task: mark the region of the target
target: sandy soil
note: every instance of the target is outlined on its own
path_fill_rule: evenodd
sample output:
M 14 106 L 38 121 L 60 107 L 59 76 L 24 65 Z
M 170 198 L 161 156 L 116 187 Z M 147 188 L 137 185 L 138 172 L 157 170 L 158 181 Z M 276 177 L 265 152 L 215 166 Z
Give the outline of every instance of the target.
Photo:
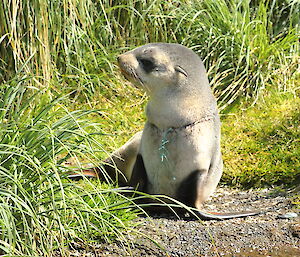
M 156 244 L 142 236 L 131 232 L 128 233 L 128 240 L 130 243 L 130 247 L 126 246 L 122 242 L 110 244 L 100 242 L 86 249 L 82 249 L 79 245 L 74 245 L 74 249 L 70 251 L 71 256 L 275 256 L 279 257 L 292 256 L 300 256 L 300 210 L 293 206 L 288 195 L 279 193 L 269 189 L 257 191 L 242 191 L 221 187 L 215 193 L 211 200 L 206 203 L 205 209 L 209 211 L 219 211 L 221 212 L 249 210 L 261 210 L 266 212 L 258 216 L 221 221 L 204 221 L 194 220 L 190 218 L 183 218 L 179 219 L 174 216 L 168 215 L 160 215 L 149 217 L 141 217 L 136 221 L 142 223 L 138 227 L 138 231 L 145 234 L 155 240 L 159 247 Z M 296 213 L 298 217 L 282 219 L 278 216 L 290 212 Z

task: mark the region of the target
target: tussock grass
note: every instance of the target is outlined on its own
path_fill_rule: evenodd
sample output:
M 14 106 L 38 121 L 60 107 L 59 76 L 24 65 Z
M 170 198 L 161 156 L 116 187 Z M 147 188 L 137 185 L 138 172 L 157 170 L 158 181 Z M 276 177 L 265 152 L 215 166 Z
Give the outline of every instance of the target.
M 4 80 L 8 79 L 20 70 L 42 76 L 38 81 L 43 85 L 48 85 L 50 80 L 57 80 L 62 86 L 53 88 L 54 91 L 65 92 L 74 91 L 75 100 L 93 101 L 99 94 L 110 99 L 115 91 L 120 95 L 124 94 L 117 84 L 114 61 L 120 52 L 148 42 L 176 42 L 192 47 L 202 58 L 209 73 L 211 82 L 222 109 L 231 104 L 243 95 L 253 97 L 272 80 L 277 70 L 283 66 L 292 68 L 290 72 L 295 72 L 295 64 L 299 51 L 299 26 L 299 1 L 266 1 L 226 0 L 184 1 L 154 1 L 150 2 L 140 1 L 87 1 L 71 1 L 67 0 L 51 1 L 38 1 L 34 4 L 29 1 L 4 0 L 0 8 L 1 18 L 0 28 L 1 36 L 0 56 L 2 60 L 0 68 Z
M 265 88 L 274 77 L 274 72 L 283 66 L 287 66 L 296 61 L 292 58 L 298 59 L 299 43 L 297 39 L 299 36 L 299 29 L 296 24 L 293 28 L 291 20 L 287 19 L 284 21 L 291 24 L 280 31 L 279 27 L 275 28 L 272 23 L 271 17 L 268 7 L 268 3 L 260 0 L 255 9 L 251 1 L 222 1 L 198 1 L 193 4 L 193 9 L 183 11 L 188 13 L 182 22 L 182 42 L 190 46 L 200 54 L 209 72 L 210 80 L 218 100 L 218 105 L 222 110 L 237 100 L 241 96 L 252 97 L 256 98 L 260 90 Z M 290 12 L 296 17 L 295 11 L 296 6 L 291 6 Z M 275 0 L 272 5 L 276 5 Z M 287 76 L 292 76 L 292 73 Z M 188 28 L 187 32 L 184 31 Z
M 70 157 L 87 159 L 95 157 L 95 152 L 101 151 L 101 145 L 88 134 L 85 129 L 93 124 L 83 119 L 92 111 L 75 111 L 69 112 L 62 104 L 63 98 L 51 100 L 45 92 L 26 86 L 29 78 L 24 77 L 22 82 L 12 80 L 2 86 L 0 90 L 1 97 L 0 106 L 0 206 L 0 225 L 1 229 L 0 242 L 0 253 L 14 255 L 51 256 L 56 252 L 66 257 L 68 251 L 68 244 L 78 238 L 85 243 L 97 237 L 107 241 L 117 238 L 124 240 L 124 235 L 132 219 L 136 217 L 135 211 L 125 206 L 133 205 L 131 201 L 121 196 L 118 191 L 97 183 L 92 183 L 87 180 L 84 181 L 84 187 L 80 184 L 75 184 L 65 178 L 68 173 L 67 168 L 63 166 L 63 162 Z

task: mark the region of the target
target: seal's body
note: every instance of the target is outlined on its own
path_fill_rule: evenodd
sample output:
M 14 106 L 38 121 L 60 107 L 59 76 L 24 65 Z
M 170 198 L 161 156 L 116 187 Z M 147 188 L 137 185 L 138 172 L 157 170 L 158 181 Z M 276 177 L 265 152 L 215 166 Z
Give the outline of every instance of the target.
M 185 126 L 178 128 L 170 128 L 162 130 L 149 123 L 146 124 L 143 133 L 139 152 L 143 160 L 147 177 L 147 183 L 144 190 L 151 194 L 163 194 L 172 197 L 192 206 L 199 208 L 204 200 L 206 200 L 215 189 L 218 183 L 222 173 L 222 163 L 220 149 L 218 140 L 219 136 L 215 124 L 218 118 L 213 116 L 208 118 L 199 119 L 199 123 Z M 148 159 L 146 156 L 152 156 Z
M 175 44 L 147 44 L 146 45 L 124 54 L 119 57 L 119 64 L 123 74 L 137 86 L 144 88 L 150 97 L 146 110 L 147 121 L 143 131 L 138 153 L 138 159 L 133 170 L 132 176 L 128 178 L 132 186 L 143 185 L 140 189 L 151 194 L 165 194 L 199 209 L 201 205 L 215 189 L 222 174 L 222 162 L 220 148 L 220 122 L 215 99 L 211 92 L 203 63 L 194 52 L 183 46 Z M 144 166 L 145 173 L 143 177 L 145 181 L 141 181 L 141 166 Z
M 149 96 L 149 100 L 146 110 L 147 121 L 143 131 L 138 133 L 123 146 L 114 153 L 105 166 L 108 173 L 112 174 L 111 164 L 115 164 L 125 177 L 118 179 L 140 190 L 152 194 L 165 195 L 176 199 L 190 206 L 200 210 L 202 204 L 214 191 L 220 179 L 222 172 L 222 161 L 220 147 L 220 121 L 216 101 L 211 91 L 204 66 L 200 58 L 191 50 L 181 45 L 176 44 L 156 43 L 142 46 L 119 56 L 118 60 L 120 68 L 125 77 L 132 82 L 135 86 L 143 88 Z M 203 218 L 221 219 L 246 216 L 256 214 L 252 212 L 235 214 L 216 215 L 199 211 L 199 216 Z

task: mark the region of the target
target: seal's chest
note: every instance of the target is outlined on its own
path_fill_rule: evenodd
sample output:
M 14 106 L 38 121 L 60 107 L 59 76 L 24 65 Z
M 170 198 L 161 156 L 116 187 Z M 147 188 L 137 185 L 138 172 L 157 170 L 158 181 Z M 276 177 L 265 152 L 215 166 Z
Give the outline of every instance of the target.
M 148 184 L 147 189 L 149 193 L 156 194 L 163 194 L 175 197 L 178 186 L 182 181 L 190 168 L 188 163 L 189 161 L 186 155 L 188 151 L 192 156 L 194 153 L 194 147 L 189 142 L 189 138 L 171 129 L 165 131 L 159 135 L 160 134 L 153 135 L 153 133 L 148 133 L 144 130 L 143 138 L 141 146 L 141 150 L 143 158 L 148 179 Z M 143 143 L 147 141 L 147 144 Z
M 163 165 L 170 164 L 175 165 L 176 163 L 179 152 L 182 150 L 178 141 L 182 141 L 179 136 L 177 131 L 172 128 L 161 131 L 153 130 L 146 130 L 144 131 L 141 145 L 142 151 L 146 157 L 148 159 L 155 163 L 159 163 L 159 165 Z

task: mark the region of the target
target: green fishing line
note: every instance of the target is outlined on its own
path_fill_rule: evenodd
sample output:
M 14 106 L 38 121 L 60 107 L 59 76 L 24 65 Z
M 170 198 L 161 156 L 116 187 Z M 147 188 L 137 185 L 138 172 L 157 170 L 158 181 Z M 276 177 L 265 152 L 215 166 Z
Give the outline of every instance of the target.
M 168 160 L 167 156 L 168 154 L 167 145 L 169 142 L 168 138 L 167 140 L 167 135 L 174 130 L 173 128 L 169 128 L 169 129 L 163 132 L 161 142 L 159 148 L 159 150 L 161 162 L 164 162 L 164 160 Z

